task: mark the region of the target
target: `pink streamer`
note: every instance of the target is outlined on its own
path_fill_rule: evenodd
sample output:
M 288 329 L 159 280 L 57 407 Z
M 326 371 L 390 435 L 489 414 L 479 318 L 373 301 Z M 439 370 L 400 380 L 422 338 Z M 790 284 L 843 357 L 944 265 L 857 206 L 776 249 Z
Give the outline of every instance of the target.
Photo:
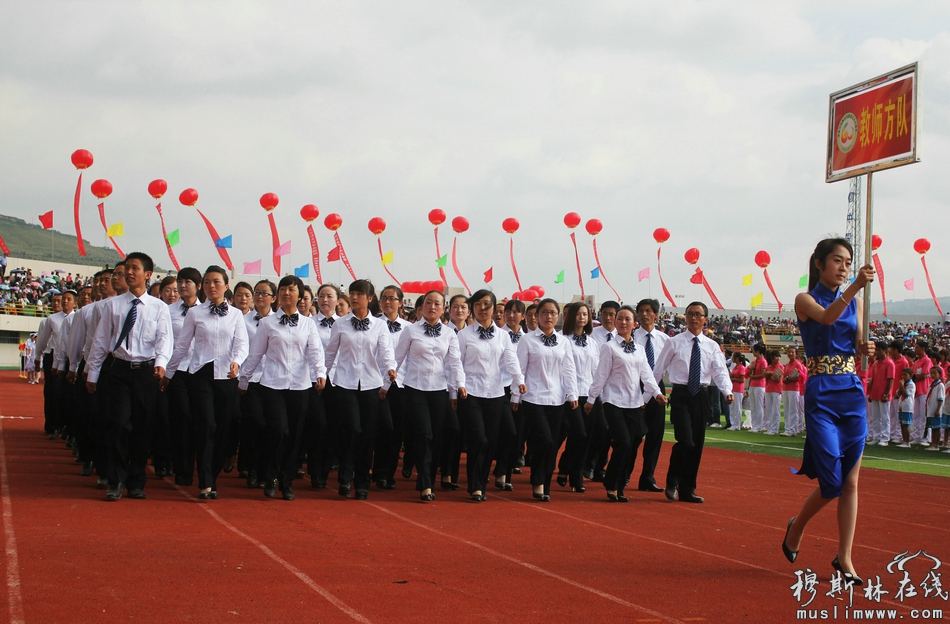
M 518 273 L 515 262 L 513 251 L 513 236 L 510 240 L 510 256 L 511 264 L 515 279 L 518 286 L 518 291 L 520 292 L 523 290 Z
M 939 314 L 943 317 L 943 312 L 934 291 L 929 273 L 925 259 L 925 256 L 921 255 L 921 260 L 925 273 L 926 281 L 934 302 Z
M 883 312 L 885 319 L 888 315 L 887 310 L 887 302 L 885 290 L 884 275 L 883 268 L 877 253 L 873 253 L 872 259 L 880 285 L 882 296 Z
M 472 292 L 465 281 L 462 275 L 458 266 L 457 259 L 457 236 L 453 239 L 452 256 L 452 263 L 454 271 L 456 275 L 461 282 L 469 296 Z
M 311 223 L 307 229 L 312 252 L 312 261 L 315 271 L 315 273 L 318 283 L 322 284 L 323 282 L 320 268 L 319 251 L 317 240 Z
M 86 252 L 81 232 L 80 223 L 80 201 L 82 182 L 82 171 L 80 171 L 74 199 L 74 218 L 76 233 L 78 252 L 80 256 L 86 256 Z
M 160 217 L 161 224 L 164 242 L 171 261 L 177 271 L 180 271 L 180 266 L 174 254 L 171 246 L 168 240 L 166 228 L 161 207 L 161 203 L 158 203 L 156 207 Z
M 718 298 L 712 290 L 709 284 L 704 275 L 703 275 L 702 279 L 702 283 L 713 302 L 717 309 L 724 309 Z
M 272 236 L 272 240 L 273 250 L 272 255 L 274 270 L 279 278 L 281 275 L 281 257 L 276 253 L 278 248 L 280 245 L 279 237 L 275 221 L 272 212 L 268 212 L 268 219 Z
M 600 275 L 604 280 L 606 284 L 610 287 L 613 292 L 615 296 L 617 301 L 621 301 L 621 299 L 618 292 L 615 290 L 607 279 L 600 262 L 596 242 L 596 237 L 593 240 L 593 249 L 597 266 L 599 270 Z
M 395 284 L 401 288 L 402 286 L 401 284 L 389 270 L 387 265 L 383 264 L 382 266 L 386 272 L 395 283 Z M 380 237 L 377 237 L 379 252 L 381 263 L 383 259 L 383 250 Z
M 105 232 L 108 236 L 108 227 L 106 224 L 106 219 L 104 213 L 104 202 L 98 203 L 98 208 L 101 221 Z M 120 257 L 124 259 L 125 255 L 114 239 L 113 237 L 108 237 L 110 241 L 112 243 Z
M 435 242 L 437 255 L 437 259 L 441 259 L 442 257 L 439 244 L 438 233 L 439 229 L 437 225 L 434 229 Z M 442 279 L 443 283 L 447 284 L 447 279 L 445 274 L 444 267 L 438 267 L 441 279 Z
M 669 291 L 664 281 L 662 276 L 660 259 L 661 255 L 661 247 L 658 247 L 657 256 L 657 271 L 658 275 L 664 295 L 666 296 L 672 307 L 676 308 L 676 304 L 673 297 Z
M 778 305 L 779 312 L 781 312 L 783 308 L 783 305 L 781 301 L 779 301 L 774 288 L 770 279 L 767 268 L 764 271 L 764 277 L 773 297 Z
M 211 223 L 207 218 L 200 210 L 196 209 L 203 220 L 211 237 L 217 251 L 224 262 L 228 270 L 233 271 L 233 266 L 226 248 L 218 247 L 217 242 L 220 238 L 219 234 Z
M 343 247 L 342 242 L 337 231 L 334 231 L 334 237 L 337 247 L 340 252 L 340 257 L 352 278 L 355 282 L 358 279 L 355 274 L 350 264 L 347 256 Z
M 579 258 L 576 241 L 575 233 L 572 230 L 570 237 L 572 241 L 574 247 L 576 264 L 579 282 L 579 285 L 581 293 L 581 297 L 584 298 L 585 296 L 585 291 L 582 276 Z

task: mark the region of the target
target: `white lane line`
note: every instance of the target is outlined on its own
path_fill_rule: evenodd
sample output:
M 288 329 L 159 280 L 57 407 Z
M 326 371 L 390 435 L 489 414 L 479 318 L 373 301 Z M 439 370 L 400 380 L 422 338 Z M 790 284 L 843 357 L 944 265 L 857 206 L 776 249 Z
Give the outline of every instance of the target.
M 5 539 L 5 545 L 7 589 L 10 619 L 11 624 L 21 624 L 25 622 L 23 608 L 18 563 L 18 558 L 16 540 L 13 524 L 12 509 L 6 462 L 6 454 L 3 436 L 2 421 L 0 421 L 0 499 L 2 499 L 2 511 Z
M 488 553 L 541 574 L 604 598 L 611 601 L 637 610 L 668 622 L 681 623 L 682 621 L 625 600 L 616 596 L 577 582 L 545 569 L 497 551 L 472 541 L 447 533 L 412 520 L 377 504 L 367 502 L 366 504 L 405 522 L 443 537 L 454 540 Z

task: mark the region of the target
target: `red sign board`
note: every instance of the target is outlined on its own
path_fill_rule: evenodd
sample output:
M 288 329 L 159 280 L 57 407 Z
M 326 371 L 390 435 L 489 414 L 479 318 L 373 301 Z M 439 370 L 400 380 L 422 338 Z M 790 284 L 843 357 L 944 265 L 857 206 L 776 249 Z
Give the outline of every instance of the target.
M 917 65 L 913 64 L 867 82 L 848 88 L 830 95 L 828 150 L 826 183 L 857 176 L 883 169 L 917 162 L 916 145 L 917 115 Z

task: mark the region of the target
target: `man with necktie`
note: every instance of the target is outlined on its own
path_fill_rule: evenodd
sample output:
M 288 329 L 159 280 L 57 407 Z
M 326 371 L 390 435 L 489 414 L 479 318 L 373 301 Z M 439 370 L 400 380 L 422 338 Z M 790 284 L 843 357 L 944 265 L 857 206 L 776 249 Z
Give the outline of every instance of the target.
M 114 501 L 121 498 L 123 489 L 127 486 L 129 498 L 144 499 L 145 473 L 148 456 L 148 428 L 156 400 L 159 381 L 163 376 L 173 348 L 171 321 L 167 304 L 146 294 L 153 267 L 152 259 L 144 253 L 134 252 L 127 255 L 125 265 L 125 280 L 129 290 L 125 294 L 111 298 L 103 304 L 88 362 L 87 392 L 96 393 L 100 382 L 109 398 L 107 445 L 107 474 L 109 485 L 105 500 Z
M 729 374 L 717 343 L 702 334 L 708 313 L 708 307 L 703 302 L 691 302 L 686 309 L 687 330 L 670 339 L 653 368 L 658 384 L 668 371 L 672 386 L 670 419 L 674 426 L 675 443 L 671 453 L 665 493 L 667 499 L 701 504 L 705 500 L 695 494 L 697 476 L 705 438 L 706 420 L 709 413 L 709 399 L 706 390 L 712 382 L 724 394 L 728 404 L 733 403 L 732 385 Z
M 654 474 L 660 452 L 665 426 L 666 407 L 660 404 L 652 397 L 645 405 L 644 419 L 647 429 L 645 440 L 641 437 L 634 440 L 631 457 L 631 462 L 627 470 L 628 480 L 634 468 L 638 451 L 642 442 L 642 466 L 638 484 L 638 491 L 660 492 L 664 490 L 657 485 Z M 644 353 L 651 369 L 655 369 L 657 360 L 662 354 L 667 343 L 670 339 L 667 335 L 655 327 L 660 307 L 659 301 L 655 299 L 643 299 L 637 305 L 636 312 L 639 326 L 633 333 L 634 340 L 638 346 L 644 349 Z M 656 381 L 660 389 L 665 393 L 665 387 L 661 378 Z

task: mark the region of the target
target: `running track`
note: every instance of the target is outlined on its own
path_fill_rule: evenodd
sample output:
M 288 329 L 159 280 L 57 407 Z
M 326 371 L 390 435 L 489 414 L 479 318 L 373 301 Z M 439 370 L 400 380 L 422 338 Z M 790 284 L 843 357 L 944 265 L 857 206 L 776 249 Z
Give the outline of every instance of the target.
M 247 490 L 234 472 L 219 479 L 220 500 L 198 503 L 195 488 L 179 489 L 169 480 L 149 480 L 146 501 L 105 502 L 93 478 L 83 478 L 64 444 L 42 436 L 42 386 L 27 386 L 13 371 L 0 373 L 2 488 L 5 546 L 0 621 L 47 622 L 517 622 L 793 622 L 798 602 L 790 595 L 795 569 L 813 568 L 824 582 L 814 606 L 836 603 L 823 595 L 836 547 L 835 517 L 830 507 L 809 527 L 797 565 L 787 564 L 779 549 L 785 525 L 811 487 L 809 480 L 789 474 L 789 459 L 706 448 L 699 477 L 703 505 L 667 502 L 662 494 L 630 492 L 630 504 L 608 504 L 599 484 L 591 484 L 583 496 L 555 488 L 551 504 L 532 502 L 526 474 L 515 478 L 515 493 L 491 494 L 487 503 L 473 504 L 464 492 L 439 491 L 435 503 L 421 504 L 410 483 L 401 479 L 395 491 L 372 490 L 368 502 L 340 499 L 333 489 L 317 492 L 298 480 L 296 502 L 265 499 L 259 490 Z M 949 483 L 945 478 L 864 470 L 855 562 L 865 576 L 881 574 L 896 553 L 923 548 L 947 562 Z M 659 474 L 664 477 L 670 446 L 665 443 Z

